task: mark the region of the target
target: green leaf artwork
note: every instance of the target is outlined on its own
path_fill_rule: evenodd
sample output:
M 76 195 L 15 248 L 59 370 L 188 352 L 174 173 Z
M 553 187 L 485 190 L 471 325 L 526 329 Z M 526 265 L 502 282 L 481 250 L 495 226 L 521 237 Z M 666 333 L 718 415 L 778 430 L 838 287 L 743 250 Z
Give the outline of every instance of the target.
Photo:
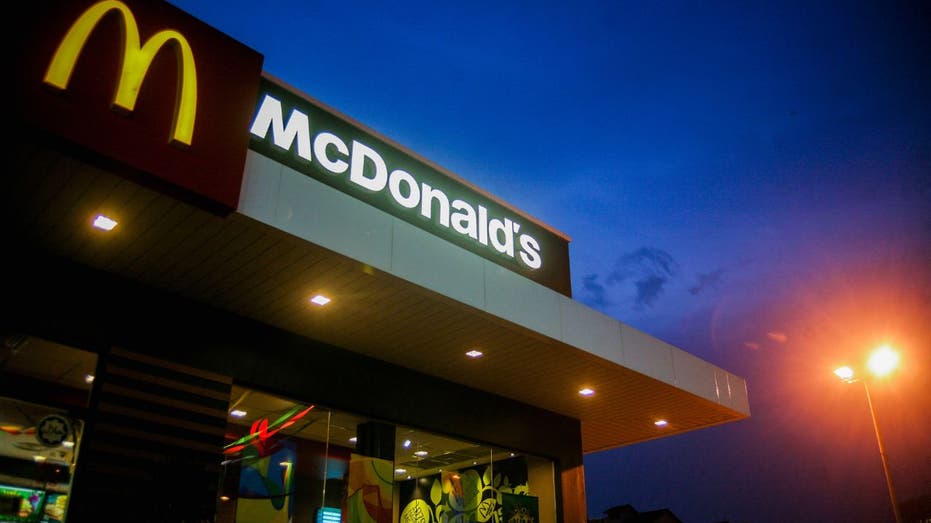
M 420 499 L 414 499 L 403 510 L 400 517 L 400 523 L 431 523 L 433 520 L 431 508 L 428 503 Z
M 503 512 L 502 497 L 514 493 L 528 493 L 529 489 L 526 481 L 526 466 L 522 461 L 513 460 L 486 466 L 482 465 L 459 470 L 448 470 L 406 484 L 407 493 L 402 492 L 405 499 L 412 499 L 403 512 L 399 523 L 506 523 Z
M 431 500 L 434 505 L 439 505 L 442 498 L 442 485 L 439 479 L 435 479 L 432 486 L 430 496 Z
M 481 500 L 481 494 L 482 490 L 481 481 L 477 471 L 473 470 L 468 470 L 460 475 L 460 481 L 462 486 L 463 496 L 463 510 L 470 513 L 476 510 Z
M 478 522 L 483 523 L 489 521 L 495 515 L 497 504 L 496 499 L 492 498 L 489 498 L 484 500 L 480 503 L 476 512 L 476 518 Z

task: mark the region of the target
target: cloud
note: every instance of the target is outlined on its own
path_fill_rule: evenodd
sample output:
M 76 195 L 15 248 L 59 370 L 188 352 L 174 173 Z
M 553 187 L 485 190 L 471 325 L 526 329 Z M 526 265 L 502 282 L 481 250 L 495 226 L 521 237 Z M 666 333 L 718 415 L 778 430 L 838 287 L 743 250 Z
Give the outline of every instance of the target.
M 716 288 L 723 278 L 724 269 L 722 268 L 709 273 L 697 273 L 697 283 L 688 290 L 692 295 L 696 295 L 708 288 Z
M 787 343 L 788 337 L 785 333 L 779 332 L 769 332 L 765 335 L 770 339 L 780 343 Z
M 672 256 L 663 250 L 649 247 L 642 247 L 620 257 L 616 263 L 613 271 L 608 275 L 607 282 L 610 284 L 633 280 L 635 293 L 634 302 L 634 310 L 641 310 L 646 307 L 652 307 L 662 292 L 666 283 L 678 272 L 678 265 Z
M 609 303 L 606 297 L 606 288 L 598 282 L 598 274 L 588 274 L 583 279 L 583 288 L 587 296 L 583 300 L 588 304 L 600 309 L 605 308 Z
M 584 301 L 592 306 L 604 308 L 612 303 L 609 297 L 611 288 L 626 288 L 633 292 L 633 310 L 640 310 L 653 306 L 662 293 L 666 285 L 679 269 L 678 264 L 672 256 L 663 250 L 649 247 L 642 247 L 619 257 L 611 271 L 602 278 L 597 274 L 588 274 L 583 279 Z
M 636 281 L 635 284 L 636 288 L 635 309 L 642 309 L 645 307 L 652 307 L 654 302 L 662 292 L 664 284 L 669 280 L 664 277 L 650 275 Z
M 675 274 L 678 270 L 678 264 L 668 253 L 660 249 L 648 247 L 642 247 L 620 257 L 616 263 L 614 268 L 607 277 L 607 283 L 612 284 L 622 282 L 630 278 L 640 277 L 642 279 L 652 276 L 667 278 Z

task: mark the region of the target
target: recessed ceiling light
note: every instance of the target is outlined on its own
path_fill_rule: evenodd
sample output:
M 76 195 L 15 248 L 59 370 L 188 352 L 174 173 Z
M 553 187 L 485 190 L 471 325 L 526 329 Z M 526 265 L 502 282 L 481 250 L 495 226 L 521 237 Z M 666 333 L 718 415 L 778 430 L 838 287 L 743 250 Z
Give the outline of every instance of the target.
M 247 412 L 242 410 L 236 409 L 235 409 L 230 412 L 231 416 L 239 418 L 245 417 L 247 414 Z
M 422 457 L 429 455 L 428 454 L 428 452 L 424 450 L 420 450 L 413 453 L 417 456 Z
M 583 396 L 591 396 L 595 394 L 595 392 L 593 389 L 589 388 L 584 388 L 579 390 L 579 394 Z
M 93 221 L 93 226 L 101 230 L 108 231 L 113 230 L 118 224 L 118 222 L 104 215 L 100 214 L 95 217 Z
M 668 421 L 664 419 L 659 419 L 661 420 L 657 420 L 653 423 L 658 427 L 663 427 L 667 425 L 668 425 Z
M 465 353 L 468 357 L 473 358 L 477 358 L 483 356 L 483 352 L 480 351 L 475 349 L 473 349 Z
M 309 300 L 312 303 L 319 306 L 323 306 L 329 303 L 331 299 L 325 296 L 317 294 Z

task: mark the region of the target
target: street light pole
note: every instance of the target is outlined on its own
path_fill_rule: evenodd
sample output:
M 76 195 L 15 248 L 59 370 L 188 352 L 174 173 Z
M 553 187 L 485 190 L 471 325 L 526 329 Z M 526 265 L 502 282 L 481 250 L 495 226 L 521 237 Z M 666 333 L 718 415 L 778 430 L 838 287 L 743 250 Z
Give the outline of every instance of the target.
M 860 379 L 863 384 L 867 399 L 880 454 L 883 469 L 896 523 L 902 523 L 902 519 L 896 498 L 891 477 L 888 466 L 885 448 L 881 436 L 879 427 L 867 382 L 868 381 Z

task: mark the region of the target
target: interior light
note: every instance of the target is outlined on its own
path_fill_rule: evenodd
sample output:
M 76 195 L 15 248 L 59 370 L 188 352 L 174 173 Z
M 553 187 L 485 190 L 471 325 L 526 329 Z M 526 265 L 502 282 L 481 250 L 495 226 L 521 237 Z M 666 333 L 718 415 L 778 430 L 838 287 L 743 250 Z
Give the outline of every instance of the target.
M 284 462 L 280 462 L 279 465 L 284 467 L 288 467 L 292 465 L 292 463 L 287 461 L 282 461 Z
M 411 440 L 407 439 L 402 443 L 402 447 L 404 448 L 408 448 L 410 447 L 412 443 Z
M 63 441 L 61 445 L 67 448 L 73 448 L 75 445 L 76 444 L 72 441 Z
M 46 457 L 41 455 L 34 455 L 33 458 L 35 462 L 44 462 L 46 459 Z
M 659 419 L 661 420 L 656 420 L 654 423 L 655 426 L 659 427 L 663 427 L 667 425 L 668 425 L 668 421 L 663 419 Z
M 357 437 L 354 436 L 349 438 L 349 442 L 354 443 L 358 442 L 357 441 Z
M 403 474 L 407 472 L 407 470 L 403 468 L 398 468 L 394 471 L 398 474 Z
M 421 457 L 427 456 L 428 454 L 428 452 L 424 450 L 421 450 L 414 452 L 415 455 Z
M 86 374 L 84 378 L 85 383 L 89 383 L 87 384 L 93 383 L 95 376 L 91 374 Z
M 235 409 L 230 412 L 231 416 L 239 418 L 245 417 L 247 414 L 247 412 L 242 410 L 236 409 Z
M 583 396 L 591 396 L 595 394 L 595 391 L 592 389 L 587 387 L 580 390 L 579 389 L 579 394 Z
M 220 500 L 225 502 L 230 500 L 230 498 L 228 496 L 224 495 L 219 497 Z
M 312 303 L 319 306 L 323 306 L 329 303 L 331 299 L 325 296 L 317 294 L 309 300 Z
M 465 353 L 468 357 L 473 358 L 477 358 L 482 356 L 483 354 L 484 353 L 478 350 L 474 349 Z
M 105 231 L 109 231 L 113 229 L 117 226 L 118 222 L 104 215 L 100 214 L 95 217 L 93 221 L 93 226 L 97 228 Z

